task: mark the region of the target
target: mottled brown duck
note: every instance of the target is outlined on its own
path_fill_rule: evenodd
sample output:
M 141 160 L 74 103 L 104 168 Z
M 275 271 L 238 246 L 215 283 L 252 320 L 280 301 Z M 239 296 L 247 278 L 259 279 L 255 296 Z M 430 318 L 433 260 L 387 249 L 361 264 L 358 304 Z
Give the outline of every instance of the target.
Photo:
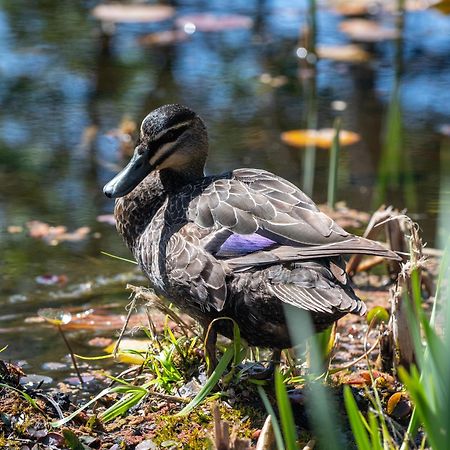
M 292 343 L 285 315 L 302 312 L 309 317 L 316 331 L 322 330 L 347 313 L 364 314 L 367 309 L 349 284 L 342 255 L 369 254 L 399 260 L 397 255 L 376 242 L 349 234 L 318 209 L 314 202 L 293 184 L 267 171 L 258 169 L 238 169 L 219 175 L 204 176 L 204 169 L 208 151 L 207 127 L 198 115 L 186 107 L 178 105 L 165 105 L 153 111 L 143 120 L 133 157 L 127 166 L 103 188 L 109 198 L 116 198 L 115 213 L 117 228 L 156 292 L 171 300 L 184 312 L 195 318 L 206 328 L 217 317 L 231 317 L 239 325 L 242 337 L 251 345 L 278 349 L 289 348 Z M 231 321 L 218 321 L 214 330 L 232 339 Z

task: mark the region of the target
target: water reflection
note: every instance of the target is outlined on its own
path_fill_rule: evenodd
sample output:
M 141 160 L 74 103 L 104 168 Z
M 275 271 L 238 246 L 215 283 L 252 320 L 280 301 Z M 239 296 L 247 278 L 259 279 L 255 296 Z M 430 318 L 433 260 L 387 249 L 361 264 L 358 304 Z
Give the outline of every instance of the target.
M 450 120 L 450 19 L 434 10 L 405 12 L 402 40 L 380 42 L 364 46 L 372 55 L 371 61 L 357 64 L 299 59 L 297 48 L 305 48 L 314 56 L 316 44 L 342 44 L 350 41 L 338 28 L 343 17 L 310 1 L 294 3 L 283 0 L 220 2 L 177 2 L 178 15 L 203 11 L 245 15 L 253 18 L 253 27 L 208 33 L 197 31 L 181 42 L 156 47 L 139 45 L 139 39 L 147 33 L 175 28 L 172 20 L 154 24 L 118 24 L 110 35 L 89 15 L 95 1 L 4 1 L 0 10 L 0 250 L 2 257 L 0 263 L 0 341 L 11 344 L 4 357 L 27 359 L 37 371 L 39 356 L 46 357 L 50 351 L 64 356 L 63 344 L 48 343 L 45 329 L 33 337 L 23 319 L 36 313 L 37 308 L 62 304 L 50 298 L 52 288 L 37 285 L 35 278 L 45 274 L 66 274 L 70 286 L 131 269 L 129 265 L 100 255 L 101 250 L 120 255 L 129 256 L 112 227 L 96 221 L 96 216 L 112 211 L 112 203 L 103 196 L 100 188 L 123 162 L 118 141 L 107 132 L 117 127 L 125 115 L 139 122 L 148 111 L 166 102 L 184 102 L 203 116 L 208 124 L 212 149 L 207 170 L 217 172 L 240 166 L 263 167 L 306 187 L 318 202 L 325 202 L 329 153 L 319 150 L 298 151 L 281 144 L 279 137 L 282 130 L 307 127 L 331 127 L 334 117 L 332 101 L 344 101 L 348 107 L 342 113 L 342 127 L 360 133 L 362 141 L 341 151 L 337 201 L 344 198 L 351 207 L 366 209 L 383 201 L 401 208 L 407 206 L 419 219 L 427 241 L 433 246 L 440 178 L 439 127 Z M 86 240 L 52 246 L 27 236 L 26 231 L 12 235 L 7 230 L 10 225 L 22 226 L 34 219 L 72 229 L 89 225 L 91 232 Z M 86 305 L 125 301 L 126 293 L 115 293 L 70 301 Z M 397 135 L 395 148 L 384 141 L 387 121 L 393 126 L 386 136 Z M 261 83 L 261 74 L 284 81 L 278 84 Z M 392 16 L 381 14 L 376 20 L 392 22 Z

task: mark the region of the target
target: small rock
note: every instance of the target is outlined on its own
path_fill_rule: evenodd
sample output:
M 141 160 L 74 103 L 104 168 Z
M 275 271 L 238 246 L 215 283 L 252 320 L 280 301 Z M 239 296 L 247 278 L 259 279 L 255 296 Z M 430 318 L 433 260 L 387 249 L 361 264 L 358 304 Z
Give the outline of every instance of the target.
M 135 447 L 135 450 L 157 450 L 157 447 L 152 440 L 145 440 L 143 441 Z

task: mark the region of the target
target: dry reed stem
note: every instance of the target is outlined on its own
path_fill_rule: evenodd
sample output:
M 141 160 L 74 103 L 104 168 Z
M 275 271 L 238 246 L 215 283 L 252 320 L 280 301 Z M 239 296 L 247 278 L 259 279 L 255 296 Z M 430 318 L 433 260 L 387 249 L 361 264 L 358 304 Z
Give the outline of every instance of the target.
M 271 415 L 268 415 L 266 419 L 262 429 L 256 445 L 256 450 L 273 450 L 275 443 L 275 436 L 274 434 Z
M 399 235 L 398 231 L 399 227 L 396 224 L 399 218 L 404 215 L 390 207 L 386 208 L 382 206 L 373 214 L 369 222 L 363 235 L 364 238 L 370 239 L 374 239 L 381 233 L 382 229 L 381 225 L 385 225 L 386 236 L 389 244 L 388 247 L 395 251 L 403 251 L 404 247 L 398 243 L 402 240 L 397 236 Z M 347 265 L 346 269 L 350 276 L 360 270 L 359 267 L 364 255 L 353 255 Z M 392 270 L 394 274 L 399 272 L 400 268 L 399 264 L 395 263 Z

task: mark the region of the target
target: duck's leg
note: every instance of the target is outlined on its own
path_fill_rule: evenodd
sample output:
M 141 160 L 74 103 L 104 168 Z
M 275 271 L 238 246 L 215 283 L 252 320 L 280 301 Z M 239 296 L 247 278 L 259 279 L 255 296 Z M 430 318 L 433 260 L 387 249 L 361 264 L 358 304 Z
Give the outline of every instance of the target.
M 207 369 L 208 375 L 211 375 L 215 369 L 217 365 L 216 346 L 217 337 L 217 333 L 213 324 L 211 324 L 204 328 L 204 337 L 203 335 L 204 340 L 205 354 L 208 368 Z
M 263 380 L 268 380 L 272 378 L 274 374 L 275 367 L 280 363 L 281 351 L 280 349 L 274 349 L 269 364 L 265 367 L 260 363 L 256 362 L 251 365 L 246 370 L 246 374 L 248 378 Z

